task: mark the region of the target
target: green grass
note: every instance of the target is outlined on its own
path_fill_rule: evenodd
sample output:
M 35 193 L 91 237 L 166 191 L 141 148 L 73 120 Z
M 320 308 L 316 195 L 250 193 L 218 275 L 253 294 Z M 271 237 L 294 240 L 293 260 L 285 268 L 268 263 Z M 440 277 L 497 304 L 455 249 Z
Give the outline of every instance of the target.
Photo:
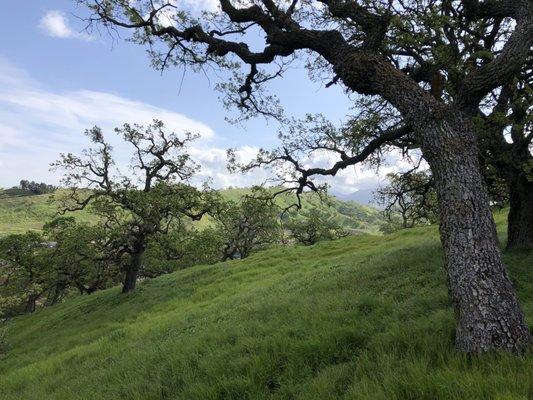
M 122 296 L 117 288 L 73 299 L 63 304 L 12 320 L 7 325 L 7 350 L 0 362 L 0 399 L 182 399 L 186 400 L 327 399 L 477 399 L 533 399 L 533 356 L 531 352 L 521 357 L 500 354 L 469 358 L 453 351 L 454 322 L 446 287 L 440 247 L 435 226 L 408 230 L 384 237 L 366 235 L 320 243 L 316 246 L 273 249 L 259 253 L 245 260 L 195 267 L 141 283 L 135 293 Z M 528 319 L 533 322 L 533 282 L 532 253 L 523 251 L 504 254 Z
M 7 195 L 0 191 L 0 236 L 4 236 L 10 234 L 18 234 L 27 232 L 29 230 L 42 230 L 43 224 L 56 216 L 58 209 L 58 205 L 50 194 L 41 195 L 19 196 L 15 196 Z M 69 214 L 74 216 L 81 222 L 91 222 L 95 218 L 86 210 Z

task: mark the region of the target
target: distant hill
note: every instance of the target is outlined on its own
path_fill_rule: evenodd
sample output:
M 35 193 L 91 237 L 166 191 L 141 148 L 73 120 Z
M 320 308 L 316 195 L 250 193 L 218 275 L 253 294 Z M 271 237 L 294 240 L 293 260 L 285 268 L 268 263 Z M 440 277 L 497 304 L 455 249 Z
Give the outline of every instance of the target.
M 68 300 L 61 304 L 40 310 L 31 315 L 16 317 L 5 324 L 5 334 L 0 335 L 0 399 L 5 400 L 113 400 L 117 399 L 156 400 L 470 400 L 490 399 L 523 400 L 532 399 L 533 357 L 531 350 L 519 357 L 506 354 L 496 354 L 467 357 L 454 351 L 454 316 L 448 293 L 437 226 L 403 230 L 388 236 L 360 235 L 310 246 L 281 247 L 257 253 L 246 259 L 195 267 L 141 282 L 134 293 L 121 296 L 119 287 Z M 533 271 L 530 251 L 505 252 L 504 257 L 528 321 L 533 322 Z M 505 214 L 497 215 L 500 238 L 505 241 Z
M 328 202 L 323 202 L 317 194 L 313 193 L 305 193 L 303 197 L 301 214 L 304 214 L 314 208 L 318 208 L 322 210 L 332 218 L 336 220 L 345 228 L 353 231 L 371 233 L 378 233 L 378 228 L 382 220 L 382 216 L 378 209 L 352 201 L 343 201 L 331 195 Z M 227 199 L 237 200 L 241 197 L 251 192 L 248 188 L 238 189 L 237 188 L 220 190 L 221 194 Z M 279 196 L 276 199 L 277 204 L 283 208 L 287 207 L 296 202 L 296 197 L 292 194 Z
M 24 195 L 11 192 L 0 191 L 0 236 L 15 233 L 22 233 L 28 230 L 40 230 L 45 222 L 53 218 L 57 211 L 58 205 L 52 194 L 40 195 Z M 305 194 L 303 205 L 303 213 L 315 207 L 321 208 L 344 227 L 353 231 L 360 232 L 377 233 L 382 217 L 378 210 L 352 201 L 342 201 L 336 198 L 330 199 L 331 207 L 321 202 L 316 194 Z M 221 194 L 227 199 L 238 200 L 241 196 L 250 193 L 250 189 L 227 189 L 221 190 Z M 88 222 L 94 221 L 94 216 L 85 210 L 73 214 L 79 221 Z M 294 196 L 281 196 L 276 200 L 281 207 L 285 207 L 294 202 Z M 210 222 L 206 219 L 199 224 L 203 227 Z
M 338 199 L 345 201 L 354 201 L 360 204 L 369 206 L 376 207 L 376 204 L 374 198 L 374 194 L 377 188 L 370 188 L 366 189 L 361 189 L 351 193 L 333 193 Z
M 37 195 L 30 195 L 19 193 L 15 193 L 11 191 L 0 191 L 0 236 L 15 233 L 23 233 L 29 230 L 41 230 L 44 223 L 53 218 L 56 214 L 58 209 L 58 205 L 51 194 Z M 79 221 L 89 222 L 95 218 L 87 211 L 81 211 L 74 214 Z

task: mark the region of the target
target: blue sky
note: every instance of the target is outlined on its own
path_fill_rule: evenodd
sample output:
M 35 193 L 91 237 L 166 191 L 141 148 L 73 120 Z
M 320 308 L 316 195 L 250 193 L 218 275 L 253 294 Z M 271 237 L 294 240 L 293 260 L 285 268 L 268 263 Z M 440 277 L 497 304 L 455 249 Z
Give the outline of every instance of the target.
M 0 48 L 0 187 L 13 186 L 23 179 L 57 182 L 58 176 L 48 170 L 48 166 L 62 152 L 78 152 L 87 144 L 82 134 L 85 129 L 98 124 L 112 137 L 112 128 L 126 122 L 146 123 L 154 117 L 161 118 L 172 130 L 189 129 L 201 133 L 202 137 L 193 149 L 193 156 L 204 166 L 201 178 L 211 177 L 215 186 L 245 186 L 262 181 L 267 173 L 259 172 L 246 176 L 230 175 L 225 169 L 225 148 L 238 148 L 243 158 L 251 157 L 258 147 L 275 147 L 278 124 L 258 118 L 241 125 L 232 125 L 225 121 L 226 113 L 214 89 L 216 78 L 188 72 L 182 81 L 182 70 L 170 69 L 163 74 L 151 68 L 144 48 L 122 40 L 114 40 L 105 33 L 93 32 L 89 34 L 82 31 L 84 24 L 76 16 L 86 16 L 86 10 L 71 0 L 26 0 L 23 8 L 18 0 L 3 3 L 3 15 L 8 16 L 0 26 L 2 41 Z M 310 81 L 304 68 L 294 68 L 270 87 L 280 98 L 288 114 L 301 118 L 306 113 L 321 112 L 334 122 L 340 122 L 350 110 L 350 100 L 339 87 L 325 89 L 323 84 Z M 346 193 L 378 185 L 378 173 L 352 167 L 331 182 L 334 191 Z M 116 142 L 117 157 L 125 162 L 126 150 Z M 386 173 L 390 169 L 384 168 L 379 175 Z

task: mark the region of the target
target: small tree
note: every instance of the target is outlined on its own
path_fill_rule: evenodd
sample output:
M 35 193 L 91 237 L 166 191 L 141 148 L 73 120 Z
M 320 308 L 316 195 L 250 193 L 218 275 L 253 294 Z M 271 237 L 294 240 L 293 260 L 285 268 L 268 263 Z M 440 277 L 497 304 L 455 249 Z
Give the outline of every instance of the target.
M 47 239 L 54 241 L 54 247 L 50 262 L 54 264 L 58 272 L 58 278 L 55 293 L 48 303 L 53 304 L 61 300 L 67 288 L 74 287 L 82 294 L 90 294 L 98 290 L 104 289 L 119 282 L 120 272 L 117 267 L 117 263 L 110 257 L 112 243 L 109 239 L 106 231 L 102 226 L 77 223 L 73 217 L 58 217 L 43 226 Z
M 55 280 L 55 271 L 52 265 L 48 262 L 50 251 L 43 243 L 42 236 L 35 232 L 29 232 L 25 234 L 14 234 L 0 239 L 0 269 L 1 273 L 0 290 L 1 297 L 0 308 L 1 314 L 6 315 L 15 314 L 21 310 L 28 313 L 35 311 L 37 301 L 51 289 Z
M 396 222 L 399 216 L 400 228 L 411 228 L 417 225 L 421 225 L 435 222 L 438 220 L 437 201 L 433 185 L 433 181 L 430 173 L 422 171 L 416 172 L 410 172 L 405 174 L 391 173 L 387 175 L 389 184 L 377 190 L 376 195 L 376 199 L 378 203 L 384 206 L 384 214 L 388 222 L 388 228 Z
M 124 293 L 134 290 L 138 274 L 143 264 L 143 257 L 150 239 L 155 235 L 168 232 L 173 223 L 183 218 L 198 220 L 207 212 L 212 192 L 206 188 L 199 190 L 186 184 L 198 169 L 186 151 L 187 144 L 198 137 L 187 133 L 184 139 L 180 139 L 173 133 L 167 134 L 161 121 L 154 120 L 153 124 L 146 126 L 124 124 L 123 128 L 114 130 L 133 148 L 130 176 L 120 173 L 112 157 L 112 146 L 105 140 L 100 128 L 96 127 L 85 132 L 95 146 L 83 152 L 82 157 L 64 153 L 52 167 L 62 169 L 67 172 L 62 182 L 71 189 L 62 200 L 62 212 L 82 209 L 90 205 L 101 221 L 101 227 L 106 230 L 108 257 L 116 261 L 124 273 L 123 288 Z
M 238 258 L 247 258 L 251 252 L 261 249 L 267 246 L 280 241 L 281 233 L 278 207 L 272 202 L 270 194 L 264 189 L 256 187 L 253 191 L 252 195 L 243 197 L 240 202 L 231 201 L 219 203 L 212 216 L 224 240 L 222 251 L 221 261 Z
M 292 216 L 286 223 L 285 226 L 290 232 L 291 237 L 295 239 L 299 243 L 306 245 L 313 245 L 320 241 L 330 240 L 334 240 L 348 235 L 348 232 L 342 228 L 338 222 L 325 212 L 313 207 L 307 215 L 302 216 L 296 215 Z

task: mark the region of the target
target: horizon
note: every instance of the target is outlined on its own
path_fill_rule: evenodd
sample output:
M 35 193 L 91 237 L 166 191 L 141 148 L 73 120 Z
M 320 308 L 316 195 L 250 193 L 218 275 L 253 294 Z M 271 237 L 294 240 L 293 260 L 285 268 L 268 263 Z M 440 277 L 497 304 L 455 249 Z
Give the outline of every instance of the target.
M 49 170 L 49 165 L 63 153 L 78 153 L 89 144 L 83 135 L 84 130 L 99 125 L 114 146 L 119 160 L 125 165 L 128 161 L 128 151 L 113 137 L 112 129 L 127 122 L 147 124 L 154 118 L 160 119 L 173 131 L 193 131 L 202 136 L 190 149 L 192 158 L 202 166 L 197 182 L 211 179 L 215 188 L 234 186 L 247 187 L 265 182 L 271 175 L 263 169 L 244 174 L 228 172 L 226 168 L 226 149 L 235 148 L 241 160 L 250 160 L 259 148 L 276 148 L 279 123 L 259 117 L 239 124 L 231 124 L 226 119 L 228 112 L 213 89 L 217 78 L 171 68 L 163 73 L 150 67 L 149 60 L 142 47 L 113 37 L 103 32 L 84 30 L 83 18 L 87 15 L 86 10 L 66 0 L 50 0 L 31 4 L 23 10 L 13 4 L 7 4 L 7 11 L 12 17 L 0 29 L 5 37 L 12 31 L 21 32 L 0 51 L 0 105 L 0 187 L 13 187 L 22 179 L 58 184 L 60 175 Z M 305 114 L 321 112 L 338 126 L 350 111 L 350 98 L 336 85 L 326 89 L 324 82 L 311 81 L 302 65 L 290 68 L 283 83 L 273 83 L 273 91 L 277 92 L 287 115 L 301 119 Z M 383 181 L 386 174 L 407 167 L 397 155 L 389 155 L 389 161 L 379 171 L 361 166 L 350 167 L 333 177 L 322 180 L 329 184 L 331 193 L 340 196 L 349 196 L 354 193 L 375 190 Z M 329 160 L 327 156 L 308 160 L 315 165 L 327 165 Z

